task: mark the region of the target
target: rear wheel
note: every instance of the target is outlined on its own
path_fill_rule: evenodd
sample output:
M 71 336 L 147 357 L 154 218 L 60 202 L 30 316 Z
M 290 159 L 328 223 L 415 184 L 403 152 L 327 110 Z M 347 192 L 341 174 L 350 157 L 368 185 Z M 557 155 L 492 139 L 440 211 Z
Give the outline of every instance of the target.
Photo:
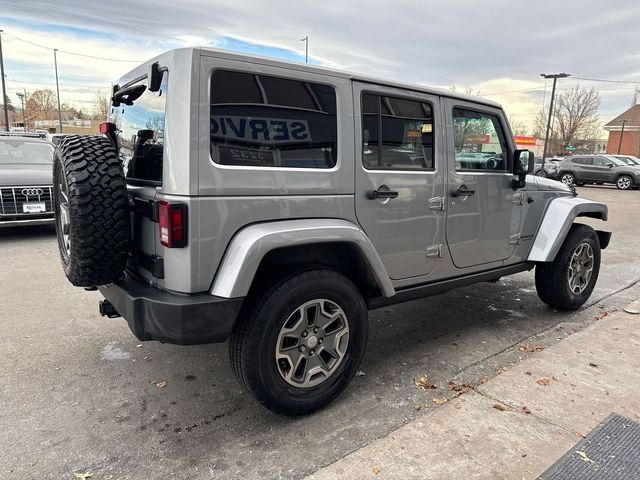
M 128 197 L 123 171 L 115 149 L 107 138 L 94 136 L 67 136 L 61 140 L 55 151 L 53 173 L 53 198 L 56 230 L 61 260 L 66 276 L 73 285 L 89 287 L 111 283 L 119 279 L 123 273 L 129 250 L 130 228 Z
M 616 180 L 616 187 L 621 190 L 628 190 L 632 188 L 633 184 L 633 182 L 630 176 L 626 175 L 620 175 Z
M 560 181 L 564 184 L 570 186 L 575 184 L 575 178 L 573 174 L 571 173 L 563 173 L 560 178 Z
M 546 178 L 548 177 L 548 176 L 547 172 L 543 169 L 539 169 L 539 170 L 535 172 L 535 176 Z
M 262 293 L 248 297 L 248 303 L 230 338 L 229 351 L 234 372 L 243 386 L 266 407 L 277 413 L 288 415 L 297 415 L 309 413 L 329 403 L 344 390 L 354 375 L 364 353 L 368 329 L 367 309 L 360 291 L 349 279 L 334 271 L 319 269 L 295 274 L 282 279 Z
M 589 298 L 597 281 L 600 265 L 600 244 L 596 233 L 590 226 L 574 224 L 568 234 L 554 261 L 547 263 L 540 263 L 536 266 L 535 277 L 536 287 L 539 298 L 548 305 L 554 308 L 565 310 L 575 310 L 582 306 Z

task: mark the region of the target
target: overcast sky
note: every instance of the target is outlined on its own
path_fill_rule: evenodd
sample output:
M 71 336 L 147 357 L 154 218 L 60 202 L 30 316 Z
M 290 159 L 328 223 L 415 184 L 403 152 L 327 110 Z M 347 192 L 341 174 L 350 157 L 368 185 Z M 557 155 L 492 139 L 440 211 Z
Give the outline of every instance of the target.
M 564 0 L 544 1 L 500 0 L 396 0 L 387 2 L 352 0 L 328 1 L 238 0 L 234 2 L 185 0 L 113 0 L 98 2 L 83 0 L 30 1 L 0 0 L 0 28 L 4 30 L 3 42 L 8 93 L 17 106 L 16 90 L 54 87 L 53 52 L 23 41 L 58 49 L 62 100 L 87 108 L 96 88 L 105 87 L 139 62 L 165 50 L 188 45 L 207 45 L 304 62 L 304 43 L 299 39 L 309 34 L 312 62 L 379 76 L 437 86 L 469 84 L 482 95 L 502 103 L 513 120 L 530 123 L 550 93 L 539 73 L 569 72 L 575 77 L 637 82 L 640 88 L 640 1 Z M 605 123 L 631 105 L 634 83 L 593 82 L 574 78 L 560 81 L 561 90 L 579 84 L 596 87 L 601 93 L 601 120 Z M 113 62 L 72 55 L 64 51 L 117 59 Z

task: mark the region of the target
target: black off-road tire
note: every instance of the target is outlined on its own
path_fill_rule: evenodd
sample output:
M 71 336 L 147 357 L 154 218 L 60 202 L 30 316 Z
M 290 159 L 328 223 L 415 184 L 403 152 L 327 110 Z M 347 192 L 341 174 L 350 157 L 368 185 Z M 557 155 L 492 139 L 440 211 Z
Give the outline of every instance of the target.
M 123 274 L 128 255 L 131 235 L 128 196 L 122 166 L 115 149 L 108 138 L 97 136 L 73 136 L 63 138 L 55 150 L 53 170 L 53 201 L 56 220 L 55 224 L 61 260 L 66 276 L 74 286 L 91 287 L 111 283 L 119 279 Z M 61 220 L 61 204 L 67 195 L 67 229 Z M 69 248 L 67 249 L 63 230 L 67 231 Z
M 561 310 L 575 310 L 581 307 L 589 298 L 596 284 L 600 268 L 601 252 L 598 236 L 592 228 L 586 225 L 574 224 L 571 228 L 562 246 L 553 262 L 537 263 L 535 271 L 535 280 L 537 292 L 540 299 L 549 306 Z M 580 293 L 573 293 L 569 286 L 569 264 L 576 248 L 585 242 L 591 246 L 593 253 L 593 271 L 585 289 Z
M 360 291 L 350 280 L 340 273 L 326 269 L 315 269 L 283 276 L 277 281 L 248 297 L 229 341 L 229 355 L 233 370 L 240 384 L 265 407 L 279 414 L 288 415 L 301 415 L 310 413 L 328 404 L 344 390 L 353 377 L 364 354 L 368 332 L 368 314 L 366 304 Z M 323 298 L 335 303 L 345 312 L 349 329 L 349 339 L 344 358 L 332 374 L 317 386 L 298 388 L 287 383 L 278 370 L 275 358 L 278 335 L 290 315 L 304 303 L 318 298 Z

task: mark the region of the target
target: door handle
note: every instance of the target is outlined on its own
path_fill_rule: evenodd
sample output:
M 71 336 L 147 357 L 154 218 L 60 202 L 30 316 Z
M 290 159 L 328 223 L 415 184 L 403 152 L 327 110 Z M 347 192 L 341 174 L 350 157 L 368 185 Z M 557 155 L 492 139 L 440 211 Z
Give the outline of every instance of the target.
M 369 200 L 380 199 L 393 199 L 398 197 L 398 192 L 389 190 L 389 188 L 383 185 L 376 190 L 367 191 L 366 196 Z
M 475 195 L 476 191 L 472 189 L 468 189 L 463 183 L 457 190 L 453 190 L 451 193 L 452 198 L 453 197 L 465 197 Z

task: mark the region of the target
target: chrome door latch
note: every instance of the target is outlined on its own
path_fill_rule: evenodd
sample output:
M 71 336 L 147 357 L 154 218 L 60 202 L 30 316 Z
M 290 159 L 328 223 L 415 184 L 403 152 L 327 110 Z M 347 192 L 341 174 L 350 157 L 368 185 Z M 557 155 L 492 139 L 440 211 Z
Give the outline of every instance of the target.
M 435 244 L 437 245 L 432 245 L 426 248 L 426 256 L 432 258 L 441 258 L 442 256 L 442 251 L 443 245 L 441 244 Z

